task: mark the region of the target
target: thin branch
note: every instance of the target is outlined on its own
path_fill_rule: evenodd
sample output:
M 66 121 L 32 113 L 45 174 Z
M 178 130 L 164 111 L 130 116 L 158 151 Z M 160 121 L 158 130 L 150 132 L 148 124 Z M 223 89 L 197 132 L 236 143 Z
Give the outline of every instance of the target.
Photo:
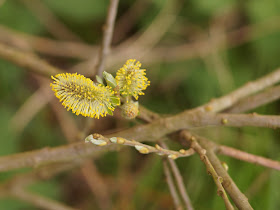
M 170 192 L 171 195 L 173 199 L 174 204 L 176 208 L 176 210 L 181 210 L 182 208 L 179 196 L 178 196 L 175 185 L 172 178 L 170 171 L 168 167 L 167 162 L 166 160 L 163 160 L 163 165 L 164 171 L 166 178 L 167 182 Z
M 270 159 L 255 155 L 246 152 L 230 147 L 222 145 L 220 145 L 208 139 L 208 142 L 211 142 L 216 149 L 215 149 L 217 153 L 228 156 L 238 159 L 248 162 L 260 165 L 278 170 L 280 170 L 280 162 Z M 138 117 L 143 120 L 149 122 L 150 122 L 156 119 L 160 118 L 161 117 L 157 114 L 141 106 L 140 107 L 140 113 Z
M 162 118 L 154 121 L 148 124 L 136 126 L 126 130 L 115 133 L 108 136 L 121 136 L 125 138 L 129 138 L 134 137 L 135 140 L 140 141 L 154 141 L 161 138 L 166 135 L 177 131 L 183 129 L 190 129 L 194 128 L 212 126 L 227 126 L 236 127 L 253 126 L 257 127 L 280 128 L 280 116 L 267 115 L 249 114 L 219 114 L 196 111 L 196 110 L 186 111 L 173 116 Z
M 116 145 L 111 145 L 106 147 L 106 149 L 92 145 L 85 144 L 84 142 L 77 142 L 79 143 L 74 143 L 53 148 L 46 147 L 42 149 L 35 150 L 28 152 L 23 152 L 6 156 L 0 157 L 0 172 L 7 171 L 20 168 L 34 167 L 38 167 L 44 165 L 56 163 L 65 163 L 70 162 L 74 160 L 79 160 L 90 157 L 92 158 L 100 156 L 102 154 L 111 150 L 115 150 L 119 147 Z
M 280 162 L 259 156 L 248 153 L 237 149 L 233 148 L 227 146 L 219 145 L 217 151 L 218 154 L 220 154 L 235 158 L 241 160 L 255 164 L 261 165 L 266 167 L 278 170 L 280 170 Z
M 226 95 L 217 99 L 214 99 L 210 102 L 206 104 L 195 109 L 193 110 L 199 111 L 208 112 L 206 111 L 213 112 L 218 112 L 230 107 L 241 99 L 242 99 L 260 91 L 277 83 L 280 81 L 280 69 L 277 69 L 277 70 L 258 79 L 254 81 L 249 82 L 229 94 Z
M 151 146 L 138 142 L 134 140 L 130 140 L 120 137 L 111 137 L 110 139 L 103 136 L 99 134 L 90 134 L 85 140 L 86 142 L 90 142 L 97 145 L 102 146 L 116 144 L 129 146 L 133 147 L 141 153 L 144 154 L 155 153 L 162 156 L 166 156 L 171 159 L 176 159 L 182 157 L 186 157 L 190 156 L 194 154 L 194 150 L 192 149 L 185 150 L 183 149 L 178 150 L 180 151 L 175 151 L 167 149 L 165 149 L 156 144 L 155 147 Z
M 186 209 L 191 210 L 193 210 L 194 209 L 192 205 L 191 201 L 185 187 L 183 179 L 181 174 L 174 160 L 172 159 L 168 159 L 169 165 L 170 163 L 171 170 L 173 174 L 177 184 L 180 194 L 183 199 Z M 168 149 L 166 144 L 163 142 L 161 142 L 161 146 L 166 149 Z
M 104 28 L 104 33 L 101 48 L 99 54 L 97 66 L 97 75 L 101 76 L 104 68 L 106 58 L 109 53 L 110 49 L 110 47 L 113 35 L 115 21 L 117 13 L 118 5 L 119 0 L 110 0 L 110 3 L 108 11 L 107 16 L 106 24 Z
M 239 113 L 254 109 L 261 106 L 269 103 L 279 99 L 280 97 L 280 85 L 276 86 L 275 86 L 263 91 L 263 92 L 257 94 L 244 99 L 235 104 L 231 107 L 229 109 L 225 110 L 225 112 L 230 113 Z
M 274 128 L 274 129 L 280 127 L 280 116 L 276 115 L 260 115 L 256 113 L 248 114 L 228 114 L 224 113 L 220 114 L 204 113 L 203 114 L 199 114 L 195 116 L 194 115 L 192 119 L 188 119 L 186 120 L 180 119 L 181 124 L 180 128 L 185 129 L 189 129 L 197 127 L 218 126 L 241 127 L 249 126 L 258 127 Z
M 238 188 L 225 169 L 222 165 L 220 161 L 217 157 L 214 152 L 216 148 L 215 144 L 214 144 L 206 139 L 197 135 L 192 134 L 186 130 L 182 132 L 182 136 L 187 140 L 190 142 L 196 142 L 200 144 L 205 150 L 199 151 L 203 154 L 207 154 L 207 157 L 217 173 L 219 177 L 222 177 L 222 184 L 225 189 L 232 199 L 236 206 L 240 209 L 244 209 L 248 210 L 252 209 L 252 208 L 246 197 Z
M 208 151 L 207 151 L 203 148 L 201 146 L 194 137 L 188 138 L 190 136 L 184 136 L 190 143 L 192 148 L 199 154 L 200 158 L 203 162 L 205 165 L 207 169 L 207 172 L 212 176 L 215 183 L 218 189 L 217 192 L 218 195 L 221 196 L 224 201 L 225 205 L 227 210 L 234 210 L 234 209 L 229 200 L 226 193 L 224 188 L 222 184 L 224 181 L 222 177 L 218 175 L 218 174 L 214 168 L 208 157 Z

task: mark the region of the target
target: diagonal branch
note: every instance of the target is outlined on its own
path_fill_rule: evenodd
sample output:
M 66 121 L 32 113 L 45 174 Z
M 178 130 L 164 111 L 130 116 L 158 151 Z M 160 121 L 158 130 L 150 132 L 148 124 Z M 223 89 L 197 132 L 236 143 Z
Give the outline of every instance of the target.
M 207 141 L 205 138 L 195 135 L 192 134 L 187 131 L 183 131 L 182 134 L 184 138 L 191 142 L 194 140 L 197 142 L 204 148 L 208 158 L 214 169 L 217 172 L 218 176 L 222 177 L 222 184 L 225 189 L 228 193 L 232 199 L 233 201 L 239 209 L 244 209 L 248 210 L 252 209 L 252 208 L 246 197 L 238 188 L 227 172 L 222 165 L 220 161 L 217 157 L 214 152 L 215 146 L 212 142 Z
M 263 105 L 267 104 L 276 100 L 280 98 L 280 85 L 278 85 L 273 87 L 272 87 L 262 92 L 244 99 L 235 104 L 231 107 L 230 108 L 225 110 L 225 112 L 230 113 L 239 113 L 254 109 Z
M 195 137 L 191 136 L 186 136 L 185 132 L 182 132 L 183 136 L 184 134 L 185 139 L 189 141 L 191 146 L 199 155 L 201 160 L 205 165 L 207 169 L 207 172 L 212 176 L 214 181 L 217 186 L 218 190 L 217 189 L 217 194 L 222 197 L 222 200 L 223 198 L 227 210 L 232 210 L 234 209 L 229 200 L 226 193 L 224 188 L 222 184 L 224 181 L 222 177 L 218 175 L 218 174 L 214 168 L 208 157 L 208 151 L 201 147 L 201 146 L 197 141 Z

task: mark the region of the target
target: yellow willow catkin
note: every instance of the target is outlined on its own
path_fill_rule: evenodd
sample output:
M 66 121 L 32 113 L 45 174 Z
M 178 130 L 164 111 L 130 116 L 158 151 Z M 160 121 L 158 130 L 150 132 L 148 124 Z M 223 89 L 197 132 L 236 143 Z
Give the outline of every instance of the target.
M 126 96 L 133 95 L 136 100 L 138 99 L 138 95 L 144 95 L 143 91 L 141 90 L 145 90 L 150 84 L 146 76 L 145 69 L 140 69 L 141 65 L 142 64 L 138 61 L 135 65 L 136 60 L 134 59 L 130 59 L 126 61 L 126 62 L 123 66 L 123 67 L 118 70 L 116 76 L 116 82 L 119 88 L 120 94 L 124 96 Z
M 54 77 L 52 75 L 53 83 L 50 84 L 54 92 L 56 97 L 61 101 L 63 106 L 77 115 L 81 114 L 86 117 L 91 117 L 97 118 L 106 116 L 109 112 L 111 115 L 114 110 L 114 105 L 111 100 L 114 98 L 114 93 L 109 86 L 96 85 L 91 79 L 87 78 L 82 75 L 75 73 L 76 74 L 66 73 L 58 74 Z

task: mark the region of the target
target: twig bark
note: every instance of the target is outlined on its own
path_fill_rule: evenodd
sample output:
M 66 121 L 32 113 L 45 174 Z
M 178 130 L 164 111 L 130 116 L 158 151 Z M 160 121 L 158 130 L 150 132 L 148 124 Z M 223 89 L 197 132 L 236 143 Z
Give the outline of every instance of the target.
M 208 157 L 208 151 L 201 147 L 201 146 L 197 141 L 195 137 L 193 136 L 190 137 L 186 135 L 186 132 L 183 132 L 184 137 L 190 142 L 191 148 L 192 148 L 199 154 L 200 158 L 203 162 L 205 165 L 207 169 L 207 172 L 212 176 L 215 183 L 218 189 L 217 192 L 218 195 L 221 196 L 224 201 L 225 205 L 227 210 L 234 210 L 234 209 L 229 200 L 226 193 L 224 188 L 222 184 L 224 181 L 222 177 L 218 175 L 218 174 L 214 168 Z
M 171 175 L 170 171 L 168 167 L 166 159 L 165 161 L 164 159 L 163 164 L 164 171 L 166 178 L 166 179 L 170 192 L 171 195 L 173 199 L 175 207 L 176 207 L 176 210 L 182 210 L 182 206 L 180 200 L 180 199 L 176 190 L 176 188 Z
M 106 24 L 104 28 L 104 33 L 101 48 L 99 54 L 99 56 L 97 66 L 97 72 L 96 70 L 97 75 L 101 76 L 104 68 L 106 58 L 110 50 L 110 47 L 113 35 L 114 28 L 116 16 L 117 14 L 118 4 L 119 0 L 110 0 L 110 3 L 108 11 L 107 16 Z
M 184 202 L 185 208 L 189 210 L 193 210 L 194 209 L 192 205 L 191 201 L 185 187 L 183 179 L 179 170 L 174 160 L 172 159 L 168 159 L 169 164 L 171 168 L 171 170 L 173 174 L 176 181 L 177 186 L 181 196 Z M 163 148 L 168 149 L 167 145 L 163 142 L 160 143 Z
M 99 134 L 90 134 L 85 140 L 86 142 L 90 142 L 97 145 L 102 146 L 116 144 L 129 146 L 133 147 L 141 153 L 144 154 L 155 153 L 162 156 L 166 156 L 171 159 L 176 159 L 182 157 L 186 157 L 190 156 L 194 154 L 194 150 L 192 149 L 185 150 L 183 149 L 178 150 L 180 151 L 175 151 L 163 148 L 156 144 L 155 147 L 135 141 L 136 140 L 130 140 L 120 137 L 111 137 L 110 139 L 103 136 Z
M 240 100 L 253 94 L 264 89 L 277 83 L 280 81 L 280 69 L 277 69 L 277 70 L 258 79 L 254 81 L 249 82 L 229 94 L 226 95 L 217 99 L 214 99 L 210 102 L 206 104 L 195 109 L 193 110 L 199 110 L 205 112 L 209 111 L 212 112 L 218 112 L 230 107 L 231 106 Z
M 218 154 L 220 154 L 235 158 L 241 160 L 255 164 L 261 165 L 266 167 L 278 170 L 280 170 L 280 162 L 259 156 L 248 153 L 237 149 L 233 148 L 227 146 L 219 145 L 217 151 Z
M 230 108 L 225 110 L 225 112 L 230 113 L 241 113 L 246 111 L 251 110 L 256 108 L 274 101 L 280 98 L 280 85 L 278 85 L 267 89 L 262 92 L 244 99 L 235 104 L 231 107 Z
M 237 207 L 240 209 L 244 209 L 248 210 L 252 209 L 252 208 L 246 197 L 238 188 L 227 172 L 222 165 L 220 161 L 217 157 L 214 152 L 215 148 L 215 145 L 204 138 L 196 135 L 195 136 L 187 131 L 183 131 L 182 134 L 188 141 L 193 142 L 193 139 L 194 140 L 200 144 L 205 150 L 203 153 L 207 154 L 207 156 L 214 169 L 219 176 L 222 177 L 222 184 L 225 189 L 228 193 Z
M 31 167 L 38 167 L 44 165 L 56 163 L 65 163 L 70 162 L 74 160 L 80 160 L 89 157 L 93 158 L 99 156 L 103 153 L 111 150 L 115 150 L 118 148 L 117 145 L 113 145 L 107 146 L 105 151 L 103 148 L 92 145 L 85 144 L 84 142 L 79 142 L 53 148 L 46 148 L 30 151 L 32 152 L 24 152 L 11 155 L 7 156 L 0 157 L 0 172 L 7 171 L 20 168 Z

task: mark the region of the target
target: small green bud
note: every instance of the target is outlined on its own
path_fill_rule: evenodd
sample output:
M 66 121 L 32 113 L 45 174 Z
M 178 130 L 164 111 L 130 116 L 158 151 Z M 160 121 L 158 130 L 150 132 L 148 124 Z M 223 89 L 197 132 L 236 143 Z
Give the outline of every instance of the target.
M 100 84 L 104 85 L 102 78 L 97 75 L 96 76 L 96 81 Z
M 113 74 L 107 73 L 105 70 L 103 73 L 103 76 L 107 83 L 107 85 L 113 88 L 115 88 L 117 85 L 115 78 L 111 75 Z

